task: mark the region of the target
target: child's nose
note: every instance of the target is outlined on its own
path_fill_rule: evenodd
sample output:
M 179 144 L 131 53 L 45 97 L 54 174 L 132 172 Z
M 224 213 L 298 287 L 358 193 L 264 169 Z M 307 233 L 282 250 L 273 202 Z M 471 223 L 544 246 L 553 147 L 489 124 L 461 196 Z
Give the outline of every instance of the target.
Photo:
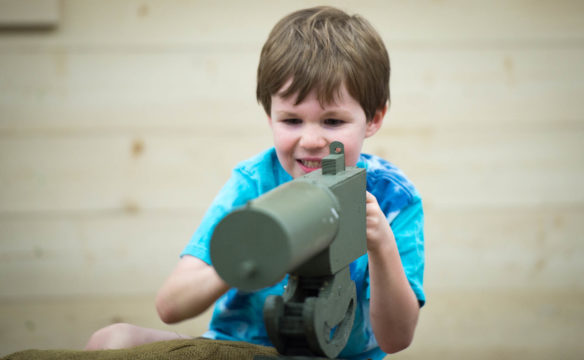
M 327 146 L 327 142 L 325 138 L 319 132 L 312 129 L 307 129 L 302 135 L 300 142 L 300 146 L 306 149 L 320 149 Z

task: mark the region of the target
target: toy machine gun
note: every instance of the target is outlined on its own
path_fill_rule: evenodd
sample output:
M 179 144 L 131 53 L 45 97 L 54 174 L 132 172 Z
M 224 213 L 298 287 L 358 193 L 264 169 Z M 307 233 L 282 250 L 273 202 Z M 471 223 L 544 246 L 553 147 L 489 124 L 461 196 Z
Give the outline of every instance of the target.
M 212 263 L 221 278 L 232 286 L 245 291 L 252 291 L 277 283 L 288 273 L 289 279 L 283 296 L 270 295 L 266 300 L 263 311 L 265 325 L 269 338 L 280 354 L 289 356 L 336 357 L 346 345 L 353 323 L 357 304 L 355 283 L 350 279 L 349 264 L 366 252 L 366 233 L 365 210 L 366 173 L 364 169 L 345 166 L 344 145 L 338 141 L 330 144 L 330 155 L 322 159 L 322 168 L 276 188 L 226 216 L 217 226 L 212 237 L 210 248 Z

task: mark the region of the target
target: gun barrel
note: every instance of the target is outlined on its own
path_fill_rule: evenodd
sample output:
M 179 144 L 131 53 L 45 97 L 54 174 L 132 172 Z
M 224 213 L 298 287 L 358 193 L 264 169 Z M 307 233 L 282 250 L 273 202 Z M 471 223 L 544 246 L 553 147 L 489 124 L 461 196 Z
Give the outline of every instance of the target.
M 246 206 L 227 215 L 216 227 L 211 240 L 210 249 L 212 263 L 219 275 L 230 285 L 246 291 L 254 290 L 274 284 L 283 278 L 285 274 L 325 249 L 333 240 L 339 228 L 339 204 L 337 198 L 327 187 L 314 182 L 297 179 L 279 187 L 252 201 Z

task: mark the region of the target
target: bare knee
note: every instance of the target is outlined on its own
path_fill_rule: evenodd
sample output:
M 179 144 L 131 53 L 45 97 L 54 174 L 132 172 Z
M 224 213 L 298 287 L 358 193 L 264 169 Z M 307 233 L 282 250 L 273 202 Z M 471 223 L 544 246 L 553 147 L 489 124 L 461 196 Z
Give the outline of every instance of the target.
M 116 323 L 100 329 L 93 334 L 86 345 L 85 350 L 93 350 L 118 349 L 132 347 L 138 345 L 139 341 L 137 338 L 137 327 L 133 325 L 124 323 Z

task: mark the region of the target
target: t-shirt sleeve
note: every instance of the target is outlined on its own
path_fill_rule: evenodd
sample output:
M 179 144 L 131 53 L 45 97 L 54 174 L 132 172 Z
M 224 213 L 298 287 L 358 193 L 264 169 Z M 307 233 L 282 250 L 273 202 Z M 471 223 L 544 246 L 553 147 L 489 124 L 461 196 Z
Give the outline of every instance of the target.
M 402 210 L 392 222 L 391 227 L 395 237 L 404 270 L 408 280 L 418 300 L 420 307 L 424 305 L 426 300 L 423 288 L 423 280 L 425 256 L 424 253 L 424 217 L 422 203 L 419 198 L 415 198 L 415 201 Z
M 256 197 L 258 190 L 253 187 L 252 183 L 247 176 L 237 169 L 234 169 L 231 177 L 226 183 L 215 198 L 204 216 L 199 226 L 182 252 L 180 256 L 189 255 L 196 257 L 211 265 L 209 246 L 212 235 L 216 225 L 229 213 L 236 208 L 246 204 L 250 200 Z

